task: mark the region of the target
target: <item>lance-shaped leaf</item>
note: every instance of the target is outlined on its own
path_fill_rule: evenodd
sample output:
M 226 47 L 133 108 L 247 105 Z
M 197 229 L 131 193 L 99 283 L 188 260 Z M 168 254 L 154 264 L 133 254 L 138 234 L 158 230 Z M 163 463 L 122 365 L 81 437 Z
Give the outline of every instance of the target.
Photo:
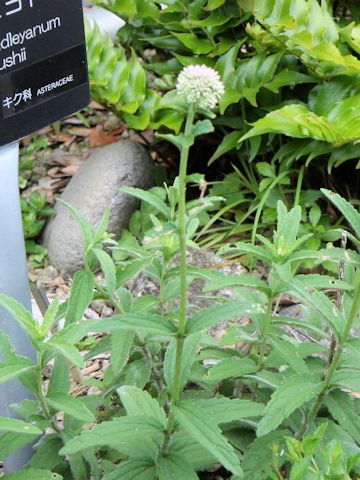
M 239 317 L 243 315 L 250 315 L 264 313 L 263 305 L 259 304 L 241 301 L 229 301 L 222 304 L 217 304 L 203 309 L 192 317 L 188 322 L 187 329 L 188 333 L 192 333 L 210 328 L 219 323 L 223 322 L 232 318 Z
M 153 418 L 141 415 L 142 416 L 120 417 L 108 422 L 104 422 L 96 426 L 91 430 L 85 431 L 80 435 L 68 441 L 65 446 L 60 452 L 62 454 L 70 454 L 93 447 L 98 447 L 106 445 L 113 445 L 118 442 L 135 441 L 141 441 L 143 437 L 157 435 L 163 431 L 163 424 Z
M 257 434 L 260 437 L 274 430 L 298 408 L 310 400 L 319 395 L 324 387 L 324 383 L 309 375 L 298 375 L 289 378 L 276 389 L 265 409 L 263 417 L 258 425 Z
M 34 425 L 25 422 L 21 420 L 4 417 L 0 417 L 0 431 L 6 431 L 32 435 L 41 435 L 42 431 Z
M 30 469 L 26 469 L 20 472 L 8 474 L 3 477 L 4 480 L 60 480 L 64 478 L 60 474 L 54 473 L 50 471 L 44 470 Z
M 238 456 L 233 448 L 222 434 L 220 430 L 214 423 L 211 418 L 204 414 L 198 406 L 187 402 L 183 402 L 179 406 L 174 408 L 175 416 L 181 427 L 183 427 L 188 433 L 193 438 L 208 450 L 229 470 L 235 475 L 243 476 Z

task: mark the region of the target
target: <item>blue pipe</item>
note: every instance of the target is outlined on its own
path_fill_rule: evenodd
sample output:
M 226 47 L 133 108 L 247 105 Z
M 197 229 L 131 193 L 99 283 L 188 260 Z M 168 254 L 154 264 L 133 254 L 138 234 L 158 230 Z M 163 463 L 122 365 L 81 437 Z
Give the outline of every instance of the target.
M 31 301 L 27 270 L 26 257 L 22 225 L 18 179 L 19 171 L 19 143 L 14 143 L 0 149 L 0 292 L 15 298 L 31 311 Z M 0 308 L 0 329 L 7 334 L 17 353 L 30 358 L 36 361 L 36 353 L 31 343 L 17 322 L 4 309 Z M 10 409 L 10 405 L 25 399 L 32 399 L 31 393 L 23 387 L 19 381 L 15 380 L 0 385 L 0 416 L 16 417 L 14 412 Z M 5 461 L 4 466 L 6 472 L 18 471 L 26 464 L 33 454 L 32 445 L 20 449 Z M 2 360 L 0 351 L 0 360 Z

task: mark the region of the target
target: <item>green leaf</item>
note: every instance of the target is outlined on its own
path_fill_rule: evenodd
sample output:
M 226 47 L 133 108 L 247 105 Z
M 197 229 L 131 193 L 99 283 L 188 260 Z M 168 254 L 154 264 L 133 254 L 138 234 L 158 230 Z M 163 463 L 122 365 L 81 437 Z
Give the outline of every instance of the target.
M 104 274 L 106 283 L 106 287 L 110 295 L 114 295 L 116 288 L 116 271 L 114 263 L 112 259 L 108 253 L 102 250 L 98 249 L 92 249 L 99 262 L 101 267 L 101 269 Z
M 356 400 L 349 395 L 338 390 L 336 390 L 329 393 L 326 397 L 324 402 L 329 411 L 332 416 L 354 439 L 359 444 L 360 442 L 360 429 L 358 412 L 356 412 L 354 402 Z
M 324 387 L 324 383 L 311 376 L 305 375 L 298 375 L 286 379 L 275 391 L 272 395 L 270 400 L 265 409 L 264 416 L 258 424 L 257 432 L 257 436 L 261 437 L 274 430 L 298 408 L 310 400 L 319 395 Z
M 206 39 L 200 39 L 195 35 L 191 33 L 179 33 L 171 32 L 177 38 L 188 48 L 195 54 L 207 54 L 214 49 L 214 45 L 210 40 Z
M 60 454 L 69 454 L 90 448 L 116 444 L 117 442 L 136 441 L 141 441 L 144 437 L 157 435 L 163 431 L 163 425 L 155 419 L 141 415 L 142 416 L 120 417 L 116 418 L 111 421 L 105 422 L 95 426 L 92 430 L 84 431 L 78 436 L 68 441 L 65 446 L 60 452 Z
M 321 191 L 338 209 L 345 217 L 351 227 L 355 232 L 358 239 L 360 239 L 360 214 L 351 204 L 338 194 L 322 188 Z
M 187 333 L 192 333 L 210 328 L 217 324 L 233 318 L 245 315 L 260 314 L 265 312 L 261 304 L 248 303 L 243 301 L 228 301 L 222 304 L 217 304 L 203 309 L 197 313 L 188 321 L 187 328 Z
M 9 380 L 17 377 L 35 368 L 35 364 L 28 358 L 17 356 L 8 359 L 3 363 L 0 364 L 0 383 L 3 383 Z
M 31 459 L 27 466 L 30 468 L 35 469 L 41 468 L 50 470 L 54 468 L 64 460 L 59 454 L 59 450 L 63 447 L 63 442 L 57 434 L 48 434 L 43 437 L 39 443 L 34 454 Z
M 146 387 L 145 386 L 150 380 L 151 375 L 152 371 L 152 365 L 148 359 L 144 358 L 139 359 L 135 360 L 128 364 L 125 370 L 125 378 L 123 382 L 124 384 L 138 387 L 142 389 Z
M 186 337 L 184 341 L 182 358 L 181 362 L 179 384 L 179 391 L 181 391 L 185 386 L 190 374 L 191 368 L 196 357 L 201 336 L 199 332 Z M 174 382 L 176 358 L 177 340 L 173 339 L 170 343 L 165 354 L 164 367 L 164 375 L 167 386 L 172 395 L 174 395 Z
M 227 423 L 246 418 L 257 417 L 262 415 L 265 407 L 263 404 L 250 401 L 246 399 L 231 399 L 224 397 L 217 397 L 206 400 L 200 400 L 196 402 L 196 405 L 205 413 L 207 417 L 217 424 Z
M 269 288 L 266 283 L 262 280 L 253 276 L 245 274 L 238 275 L 230 274 L 227 275 L 221 274 L 210 275 L 209 282 L 204 287 L 203 291 L 208 292 L 213 290 L 217 290 L 230 287 L 248 287 L 257 289 L 262 291 L 266 293 L 269 292 Z
M 84 246 L 84 251 L 86 251 L 91 244 L 93 240 L 95 234 L 93 229 L 89 222 L 83 214 L 78 210 L 73 207 L 62 199 L 58 199 L 57 201 L 62 204 L 68 209 L 69 209 L 72 214 L 80 225 L 83 234 Z
M 311 288 L 322 289 L 339 289 L 348 291 L 354 288 L 348 283 L 327 275 L 315 274 L 303 274 L 305 275 L 300 274 L 295 276 L 294 278 L 304 283 L 304 289 L 306 286 Z
M 115 327 L 120 330 L 138 330 L 143 332 L 168 336 L 174 336 L 177 331 L 173 323 L 169 320 L 159 315 L 144 313 L 130 314 L 126 313 L 121 315 L 116 315 L 107 319 L 107 322 Z
M 288 86 L 293 87 L 299 84 L 312 83 L 316 83 L 317 81 L 315 78 L 297 71 L 287 69 L 283 69 L 277 74 L 274 77 L 271 81 L 263 86 L 267 89 L 275 93 L 279 93 L 280 89 L 284 87 L 284 86 Z
M 271 342 L 274 347 L 274 351 L 279 354 L 283 361 L 289 365 L 295 372 L 301 374 L 306 374 L 310 372 L 303 358 L 299 355 L 299 351 L 293 343 L 276 339 L 272 339 Z
M 131 59 L 129 63 L 129 71 L 130 73 L 128 82 L 125 90 L 123 96 L 121 106 L 117 105 L 118 109 L 127 113 L 134 114 L 141 104 L 145 98 L 146 92 L 146 78 L 145 71 L 141 64 L 136 56 L 135 52 L 133 50 Z
M 226 468 L 236 475 L 242 476 L 242 472 L 238 456 L 227 440 L 222 434 L 219 428 L 202 412 L 200 408 L 195 405 L 184 402 L 174 408 L 175 416 L 180 425 L 197 441 L 213 454 Z
M 48 384 L 47 393 L 49 396 L 55 392 L 68 393 L 70 389 L 69 368 L 71 367 L 66 357 L 62 354 L 59 354 L 54 357 L 53 363 L 54 362 L 51 372 L 51 376 Z
M 347 369 L 342 369 L 335 372 L 332 378 L 332 383 L 348 390 L 356 392 L 360 392 L 360 374 L 359 370 Z
M 8 336 L 2 331 L 0 331 L 0 351 L 6 361 L 9 358 L 13 357 L 15 353 L 15 350 Z
M 80 352 L 74 346 L 58 337 L 54 336 L 46 343 L 43 346 L 44 349 L 50 348 L 54 350 L 55 352 L 60 354 L 66 358 L 74 365 L 80 368 L 84 368 L 84 360 Z
M 272 55 L 267 55 L 266 53 L 262 53 L 245 60 L 241 61 L 239 66 L 236 71 L 236 85 L 235 89 L 241 92 L 242 96 L 246 98 L 253 106 L 257 107 L 257 102 L 256 97 L 260 90 L 260 88 L 270 81 L 274 75 L 278 64 L 284 52 L 280 52 Z
M 63 478 L 60 474 L 54 473 L 50 471 L 44 470 L 27 469 L 20 472 L 8 474 L 4 476 L 4 480 L 60 480 Z
M 88 480 L 89 474 L 89 472 L 85 458 L 84 458 L 87 452 L 84 452 L 84 457 L 83 455 L 79 453 L 73 454 L 69 454 L 68 456 L 68 460 L 72 476 L 74 480 Z M 88 454 L 90 453 L 89 451 Z
M 124 386 L 117 389 L 117 392 L 126 410 L 128 416 L 143 415 L 154 418 L 166 427 L 167 422 L 165 412 L 159 405 L 158 401 L 151 397 L 149 393 L 133 386 Z
M 343 141 L 343 137 L 337 127 L 324 117 L 320 117 L 315 114 L 302 105 L 295 104 L 293 105 L 288 105 L 280 109 L 271 112 L 261 119 L 252 124 L 253 127 L 241 138 L 241 142 L 249 138 L 267 133 L 274 133 L 283 134 L 290 137 L 301 138 L 313 138 L 318 140 L 330 142 L 335 145 L 341 145 Z
M 52 408 L 58 411 L 63 411 L 64 413 L 84 422 L 91 422 L 95 421 L 95 418 L 91 411 L 89 410 L 79 398 L 75 398 L 69 395 L 55 392 L 53 395 L 48 395 L 45 399 L 46 403 Z
M 39 435 L 43 434 L 41 430 L 35 426 L 29 423 L 23 422 L 25 421 L 4 417 L 0 417 L 0 431 L 18 432 L 22 434 Z
M 57 315 L 59 310 L 60 304 L 59 300 L 55 299 L 50 303 L 50 304 L 44 316 L 43 321 L 41 327 L 41 333 L 44 338 L 49 332 L 51 328 L 57 321 L 58 320 Z
M 280 445 L 283 441 L 285 431 L 275 431 L 254 440 L 244 454 L 243 463 L 244 475 L 246 480 L 263 480 L 268 477 L 273 470 L 272 466 L 273 460 L 273 453 L 272 448 L 274 444 Z
M 111 336 L 111 366 L 113 373 L 115 377 L 120 374 L 127 362 L 129 357 L 135 334 L 134 331 L 129 331 L 124 330 L 120 331 L 114 331 Z
M 4 294 L 0 294 L 0 303 L 14 318 L 21 326 L 31 339 L 36 341 L 41 339 L 41 336 L 39 332 L 39 327 L 38 323 L 34 319 L 29 311 L 21 304 L 14 299 Z
M 38 438 L 39 434 L 33 435 L 25 434 L 21 434 L 17 432 L 7 432 L 0 436 L 0 460 L 4 460 L 19 449 L 23 447 L 28 444 L 33 443 L 34 440 Z
M 299 460 L 292 466 L 290 473 L 290 480 L 302 480 L 307 477 L 306 476 L 309 471 L 309 469 L 313 459 L 310 457 L 306 457 Z
M 158 479 L 161 480 L 168 480 L 172 479 L 181 480 L 199 480 L 198 476 L 191 466 L 190 466 L 184 462 L 184 458 L 180 455 L 177 455 L 173 453 L 169 453 L 166 457 L 162 456 L 158 456 L 157 463 L 156 462 Z
M 216 365 L 209 369 L 207 376 L 210 380 L 215 381 L 220 381 L 229 378 L 235 377 L 239 377 L 256 372 L 258 368 L 257 364 L 252 360 L 248 358 L 239 359 L 239 358 L 230 358 L 219 361 Z
M 106 231 L 108 227 L 111 215 L 111 211 L 110 208 L 106 208 L 102 216 L 100 223 L 97 228 L 95 234 L 93 242 L 94 246 L 95 245 L 103 240 L 106 233 Z
M 192 129 L 191 133 L 193 137 L 195 137 L 203 135 L 210 133 L 214 131 L 214 127 L 210 120 L 201 120 L 197 122 L 196 122 Z
M 170 208 L 157 196 L 147 191 L 142 190 L 137 188 L 129 187 L 122 187 L 121 190 L 123 192 L 133 196 L 147 203 L 153 207 L 157 211 L 161 213 L 168 220 L 171 216 Z
M 301 281 L 300 281 L 295 278 L 288 282 L 289 288 L 289 293 L 291 293 L 307 305 L 321 318 L 328 324 L 339 337 L 344 328 L 345 324 L 344 315 L 337 309 L 332 301 L 323 293 L 317 290 L 308 287 Z
M 215 161 L 223 155 L 236 148 L 237 148 L 240 140 L 243 135 L 243 131 L 233 131 L 223 137 L 221 142 L 214 153 L 211 157 L 208 163 L 209 166 Z
M 170 142 L 178 148 L 180 150 L 190 148 L 194 143 L 194 136 L 190 134 L 185 136 L 184 134 L 180 134 L 176 135 L 172 134 L 163 134 L 157 133 L 157 137 L 160 138 L 164 139 Z
M 111 474 L 107 476 L 107 480 L 155 480 L 156 476 L 156 469 L 155 465 L 150 463 L 148 460 L 139 458 L 132 458 L 122 462 Z
M 65 317 L 65 326 L 82 320 L 85 311 L 93 299 L 93 292 L 95 284 L 94 275 L 89 271 L 77 271 L 74 276 L 69 299 L 67 311 Z

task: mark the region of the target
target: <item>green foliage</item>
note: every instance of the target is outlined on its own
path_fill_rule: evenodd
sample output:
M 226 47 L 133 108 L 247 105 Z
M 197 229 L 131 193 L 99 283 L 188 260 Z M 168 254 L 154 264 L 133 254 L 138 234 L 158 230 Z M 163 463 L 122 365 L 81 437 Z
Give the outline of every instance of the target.
M 187 284 L 201 277 L 205 282 L 204 289 L 213 305 L 191 313 L 183 338 L 178 336 L 178 312 L 173 303 L 178 294 L 180 269 L 172 264 L 179 248 L 176 242 L 169 251 L 168 243 L 150 242 L 142 246 L 128 232 L 118 244 L 106 235 L 106 219 L 96 233 L 78 213 L 85 236 L 86 271 L 76 273 L 67 307 L 59 309 L 59 302 L 52 303 L 41 326 L 17 303 L 3 295 L 0 301 L 14 316 L 30 337 L 38 352 L 38 365 L 15 354 L 5 337 L 0 341 L 7 356 L 0 368 L 2 382 L 17 377 L 39 395 L 37 401 L 26 401 L 15 408 L 24 420 L 0 419 L 0 426 L 5 432 L 0 439 L 7 442 L 4 457 L 43 431 L 42 439 L 28 471 L 38 468 L 43 449 L 48 453 L 44 467 L 65 477 L 84 479 L 92 472 L 93 478 L 128 478 L 161 479 L 173 474 L 177 478 L 198 478 L 198 472 L 219 462 L 237 478 L 268 480 L 281 474 L 283 478 L 349 478 L 360 471 L 359 450 L 360 434 L 357 427 L 359 400 L 345 391 L 358 390 L 357 343 L 348 333 L 356 323 L 359 309 L 359 255 L 354 251 L 330 247 L 316 251 L 303 249 L 309 235 L 301 232 L 301 207 L 288 210 L 280 201 L 277 208 L 277 227 L 271 241 L 258 234 L 259 245 L 242 242 L 222 250 L 225 256 L 237 252 L 249 254 L 269 264 L 269 280 L 261 280 L 249 275 L 229 275 L 189 267 Z M 105 350 L 111 350 L 111 362 L 102 380 L 95 383 L 100 393 L 75 399 L 69 395 L 69 377 L 75 365 L 83 366 L 83 356 L 75 346 L 87 332 L 108 332 L 86 355 L 85 360 Z M 169 187 L 163 201 L 135 190 L 131 192 L 147 201 L 156 213 L 175 222 L 175 239 L 178 210 L 174 187 Z M 160 288 L 160 296 L 133 298 L 123 283 L 142 270 L 153 278 Z M 298 273 L 299 267 L 309 259 L 320 264 L 326 256 L 327 262 L 344 262 L 347 277 Z M 83 320 L 84 311 L 94 298 L 109 301 L 116 311 L 113 317 L 99 321 Z M 301 305 L 302 317 L 292 318 L 277 312 L 277 304 L 284 293 L 290 293 Z M 230 323 L 220 345 L 205 334 L 215 324 L 245 315 L 251 321 Z M 356 219 L 357 211 L 338 196 L 325 191 L 348 219 Z M 42 370 L 56 357 L 47 394 L 42 393 Z M 232 288 L 236 299 L 219 302 L 216 291 L 220 288 Z M 336 305 L 325 293 L 329 288 L 341 291 L 342 303 Z M 337 346 L 330 352 L 318 342 L 329 337 L 329 329 Z M 54 419 L 59 411 L 65 415 L 66 431 L 58 430 Z M 49 330 L 65 316 L 65 327 L 48 338 Z M 305 333 L 306 343 L 291 335 L 291 327 Z M 91 273 L 98 268 L 105 274 L 103 284 Z M 244 351 L 233 346 L 241 342 L 247 347 Z M 103 250 L 111 242 L 112 256 Z M 101 460 L 97 467 L 93 462 L 94 453 Z M 48 426 L 56 432 L 44 434 Z M 83 459 L 75 467 L 73 458 Z
M 186 106 L 174 91 L 176 76 L 182 67 L 191 64 L 205 64 L 217 69 L 225 84 L 226 89 L 219 106 L 220 116 L 212 120 L 218 145 L 209 162 L 231 160 L 236 171 L 211 187 L 211 194 L 224 197 L 225 202 L 212 218 L 202 225 L 197 238 L 203 246 L 221 245 L 234 235 L 251 234 L 253 242 L 257 230 L 270 228 L 276 217 L 276 204 L 279 199 L 289 207 L 295 204 L 302 207 L 304 228 L 314 234 L 307 246 L 316 249 L 340 237 L 330 226 L 330 218 L 324 214 L 317 218 L 312 209 L 316 200 L 308 164 L 315 160 L 328 163 L 328 170 L 359 157 L 358 138 L 360 54 L 358 9 L 347 4 L 313 0 L 290 2 L 286 0 L 239 0 L 186 2 L 174 1 L 160 5 L 155 0 L 122 2 L 97 0 L 98 4 L 122 17 L 127 23 L 118 31 L 118 42 L 112 46 L 110 39 L 102 39 L 97 28 L 88 33 L 90 73 L 95 98 L 114 108 L 121 115 L 127 115 L 123 100 L 109 94 L 112 90 L 121 97 L 127 83 L 123 78 L 116 87 L 109 84 L 118 61 L 120 73 L 128 79 L 128 65 L 136 63 L 134 53 L 143 60 L 134 69 L 134 76 L 146 74 L 146 81 L 132 81 L 131 86 L 137 90 L 137 112 L 130 118 L 124 117 L 131 127 L 141 129 L 150 126 L 161 133 L 160 139 L 180 142 L 182 138 L 168 133 L 170 129 L 178 133 L 186 115 Z M 306 162 L 306 168 L 299 171 L 295 162 L 301 159 Z
M 20 149 L 20 154 L 19 171 L 20 175 L 19 180 L 20 190 L 22 191 L 21 202 L 21 208 L 26 249 L 29 260 L 35 267 L 42 267 L 47 255 L 47 250 L 41 245 L 36 242 L 40 235 L 47 219 L 53 215 L 53 210 L 48 202 L 46 195 L 42 195 L 37 192 L 33 192 L 29 195 L 25 190 L 28 184 L 31 179 L 36 162 L 36 154 L 48 146 L 49 144 L 47 137 L 39 134 L 34 134 L 29 145 Z
M 360 256 L 358 251 L 323 243 L 338 239 L 330 234 L 319 205 L 329 199 L 354 229 L 353 244 L 359 246 L 359 213 L 339 195 L 323 190 L 324 195 L 302 187 L 304 166 L 294 187 L 295 160 L 305 157 L 310 161 L 318 155 L 327 159 L 329 168 L 356 156 L 358 76 L 357 26 L 333 19 L 329 5 L 312 0 L 233 1 L 165 2 L 163 8 L 151 0 L 122 2 L 106 0 L 96 2 L 124 17 L 128 25 L 118 34 L 123 47 L 115 46 L 96 29 L 87 31 L 89 66 L 94 96 L 121 114 L 133 129 L 160 128 L 159 139 L 172 142 L 181 152 L 181 169 L 173 185 L 144 192 L 134 188 L 122 189 L 143 202 L 118 242 L 106 233 L 109 212 L 95 230 L 81 213 L 66 205 L 80 224 L 84 239 L 84 269 L 74 276 L 70 297 L 63 306 L 52 303 L 41 326 L 17 302 L 0 295 L 0 304 L 10 311 L 29 337 L 38 353 L 36 363 L 16 354 L 5 336 L 0 336 L 0 343 L 5 354 L 0 365 L 1 382 L 17 378 L 37 396 L 14 407 L 22 422 L 3 421 L 4 432 L 0 437 L 0 451 L 3 459 L 42 433 L 28 471 L 43 468 L 67 479 L 198 479 L 203 471 L 222 466 L 232 478 L 249 480 L 350 478 L 360 473 L 358 417 L 359 413 L 359 342 L 350 335 L 359 324 L 360 298 Z M 186 251 L 219 219 L 224 217 L 233 212 L 233 226 L 223 236 L 251 231 L 251 242 L 243 241 L 220 249 L 225 260 L 244 256 L 253 267 L 259 261 L 268 274 L 260 279 L 249 274 L 231 275 L 187 265 Z M 182 65 L 202 62 L 218 69 L 227 87 L 220 105 L 221 118 L 192 110 L 173 91 L 174 79 Z M 190 183 L 203 184 L 203 176 L 186 176 L 189 149 L 201 135 L 210 133 L 220 140 L 212 162 L 229 153 L 240 160 L 223 184 L 214 184 L 210 195 L 186 203 L 185 192 Z M 105 352 L 110 352 L 110 362 L 101 379 L 77 379 L 80 383 L 97 388 L 95 394 L 77 398 L 69 394 L 71 376 L 88 361 Z M 115 314 L 102 320 L 84 320 L 84 313 L 93 300 L 106 301 Z M 127 284 L 140 274 L 151 278 L 156 291 L 139 297 L 130 292 Z M 206 299 L 206 306 L 189 305 L 186 294 L 200 279 L 203 285 L 200 297 Z M 89 332 L 105 334 L 95 338 L 90 351 L 81 352 L 79 346 Z M 209 332 L 225 322 L 225 333 L 218 342 Z M 281 307 L 284 297 L 296 304 L 297 316 Z M 50 376 L 48 389 L 44 392 L 41 378 L 46 368 Z M 259 224 L 266 225 L 271 235 L 257 234 Z M 231 299 L 218 295 L 221 288 L 231 291 Z M 64 418 L 64 429 L 56 422 L 60 412 Z M 196 121 L 195 113 L 212 119 Z M 353 98 L 351 113 L 345 118 L 350 102 Z M 187 117 L 185 131 L 177 135 Z M 149 45 L 156 50 L 147 57 Z M 32 433 L 20 432 L 30 425 Z M 208 214 L 217 210 L 214 221 Z

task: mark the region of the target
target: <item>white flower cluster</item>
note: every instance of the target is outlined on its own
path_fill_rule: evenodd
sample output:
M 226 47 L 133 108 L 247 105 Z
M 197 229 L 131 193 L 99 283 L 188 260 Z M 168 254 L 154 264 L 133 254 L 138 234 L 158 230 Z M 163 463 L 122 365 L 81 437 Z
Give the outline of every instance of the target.
M 193 104 L 197 108 L 206 110 L 210 110 L 214 109 L 225 90 L 224 85 L 220 78 L 218 72 L 211 68 L 204 65 L 189 65 L 182 70 L 179 74 L 176 87 L 178 95 L 182 96 L 189 104 Z

